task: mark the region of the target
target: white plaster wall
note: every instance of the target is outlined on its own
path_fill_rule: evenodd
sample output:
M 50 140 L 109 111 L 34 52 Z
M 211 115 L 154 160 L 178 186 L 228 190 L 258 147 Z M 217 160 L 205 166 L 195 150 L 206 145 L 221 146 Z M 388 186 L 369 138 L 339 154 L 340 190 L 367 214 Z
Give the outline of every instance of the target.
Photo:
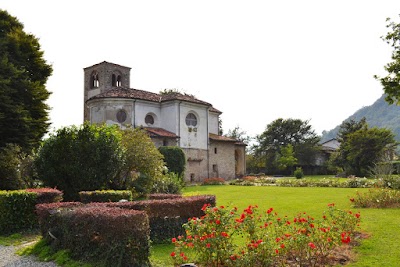
M 139 100 L 134 103 L 135 118 L 135 126 L 154 127 L 161 127 L 161 118 L 162 120 L 161 113 L 160 104 L 146 101 L 139 101 Z M 154 124 L 152 125 L 147 125 L 145 122 L 145 118 L 148 113 L 149 115 L 149 113 L 153 116 L 154 120 Z
M 209 133 L 218 134 L 219 130 L 219 126 L 218 117 L 219 117 L 218 113 L 210 112 L 209 113 L 209 122 L 208 120 L 209 128 Z
M 181 103 L 180 108 L 180 145 L 182 148 L 203 149 L 207 150 L 208 146 L 208 111 L 207 107 L 190 103 Z M 190 127 L 186 125 L 186 116 L 190 113 L 196 114 L 197 120 L 197 127 Z
M 132 106 L 132 101 L 128 100 L 120 100 L 114 99 L 116 100 L 98 101 L 93 102 L 89 105 L 90 113 L 90 123 L 105 123 L 109 125 L 115 124 L 122 125 L 130 125 L 132 122 L 133 113 Z M 120 109 L 124 109 L 126 111 L 127 115 L 126 121 L 120 124 L 117 120 L 116 115 Z
M 164 128 L 164 129 L 174 133 L 179 136 L 180 136 L 179 125 L 179 115 L 178 117 L 179 109 L 179 102 L 177 101 L 173 101 L 165 103 L 162 103 L 161 108 L 161 126 L 159 127 Z

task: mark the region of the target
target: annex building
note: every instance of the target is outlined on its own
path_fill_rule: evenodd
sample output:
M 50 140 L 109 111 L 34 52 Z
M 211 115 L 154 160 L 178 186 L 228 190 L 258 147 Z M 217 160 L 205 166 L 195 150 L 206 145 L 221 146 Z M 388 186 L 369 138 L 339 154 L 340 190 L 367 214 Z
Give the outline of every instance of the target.
M 161 94 L 130 88 L 130 68 L 104 61 L 84 69 L 84 120 L 96 123 L 116 124 L 123 128 L 127 126 L 142 127 L 146 130 L 156 146 L 178 146 L 182 148 L 186 156 L 185 180 L 189 182 L 198 182 L 208 178 L 220 177 L 228 180 L 245 174 L 246 167 L 245 160 L 245 144 L 234 139 L 219 135 L 219 116 L 223 113 L 211 105 L 190 95 L 178 93 Z

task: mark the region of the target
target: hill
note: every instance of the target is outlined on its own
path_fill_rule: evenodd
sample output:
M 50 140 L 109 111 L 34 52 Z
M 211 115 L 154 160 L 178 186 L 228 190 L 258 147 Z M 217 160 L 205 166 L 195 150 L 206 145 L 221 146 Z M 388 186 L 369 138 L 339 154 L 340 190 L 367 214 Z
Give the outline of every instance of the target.
M 352 119 L 358 121 L 364 117 L 365 117 L 367 122 L 370 127 L 386 128 L 392 130 L 396 137 L 396 141 L 400 141 L 400 106 L 394 105 L 389 105 L 385 100 L 385 95 L 383 95 L 371 105 L 362 108 L 357 111 L 352 115 L 344 120 L 347 121 Z M 323 131 L 322 133 L 321 142 L 324 142 L 330 139 L 335 138 L 339 130 L 340 124 L 333 129 L 329 131 Z

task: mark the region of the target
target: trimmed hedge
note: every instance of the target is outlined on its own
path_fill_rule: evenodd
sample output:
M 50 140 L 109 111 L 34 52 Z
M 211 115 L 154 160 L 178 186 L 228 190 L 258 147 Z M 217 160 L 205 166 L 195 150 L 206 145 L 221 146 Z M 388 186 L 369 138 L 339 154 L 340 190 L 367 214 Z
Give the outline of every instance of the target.
M 204 215 L 202 208 L 205 204 L 209 204 L 214 207 L 216 203 L 216 197 L 209 195 L 200 196 L 185 197 L 170 199 L 163 199 L 147 200 L 131 202 L 109 203 L 105 203 L 109 207 L 116 207 L 121 208 L 146 211 L 149 217 L 150 230 L 150 238 L 154 244 L 170 241 L 172 237 L 184 234 L 184 229 L 182 228 L 182 224 L 187 222 L 189 218 L 196 217 L 200 217 Z
M 149 225 L 148 218 L 145 212 L 141 211 L 107 207 L 101 204 L 91 204 L 85 205 L 75 202 L 71 202 L 64 205 L 48 205 L 42 204 L 37 206 L 41 224 L 42 222 L 47 221 L 48 234 L 44 236 L 49 243 L 57 248 L 70 250 L 72 257 L 77 259 L 97 263 L 101 258 L 100 263 L 106 266 L 150 266 L 149 259 L 150 244 L 149 239 Z
M 124 199 L 130 201 L 132 201 L 133 198 L 132 191 L 128 190 L 97 190 L 93 191 L 83 191 L 79 192 L 79 195 L 81 202 L 85 203 L 96 202 L 117 202 Z
M 28 192 L 24 190 L 16 190 L 14 191 L 0 191 L 0 233 L 10 234 L 21 230 L 28 229 L 34 229 L 37 225 L 37 218 L 34 212 L 38 194 L 32 192 Z
M 152 200 L 156 200 L 171 199 L 182 198 L 182 195 L 176 194 L 168 194 L 156 193 L 154 194 L 150 194 L 148 195 L 148 199 Z
M 50 203 L 61 202 L 63 199 L 63 195 L 62 191 L 56 189 L 50 188 L 29 188 L 31 189 L 26 189 L 27 192 L 30 192 L 37 193 L 37 204 L 44 203 Z

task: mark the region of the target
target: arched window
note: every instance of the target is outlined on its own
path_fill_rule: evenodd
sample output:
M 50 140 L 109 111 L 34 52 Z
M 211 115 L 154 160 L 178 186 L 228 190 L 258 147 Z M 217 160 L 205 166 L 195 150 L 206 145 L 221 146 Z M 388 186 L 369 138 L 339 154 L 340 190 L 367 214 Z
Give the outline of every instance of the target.
M 193 126 L 193 127 L 197 126 L 197 118 L 193 113 L 189 113 L 186 117 L 186 125 L 189 126 Z
M 93 88 L 98 88 L 99 86 L 99 80 L 98 73 L 94 72 L 93 72 L 90 79 L 90 87 Z
M 125 110 L 122 109 L 118 111 L 116 115 L 117 119 L 118 122 L 121 123 L 125 122 L 127 118 L 127 114 Z
M 112 74 L 112 86 L 114 86 L 118 87 L 122 86 L 122 80 L 121 75 Z

